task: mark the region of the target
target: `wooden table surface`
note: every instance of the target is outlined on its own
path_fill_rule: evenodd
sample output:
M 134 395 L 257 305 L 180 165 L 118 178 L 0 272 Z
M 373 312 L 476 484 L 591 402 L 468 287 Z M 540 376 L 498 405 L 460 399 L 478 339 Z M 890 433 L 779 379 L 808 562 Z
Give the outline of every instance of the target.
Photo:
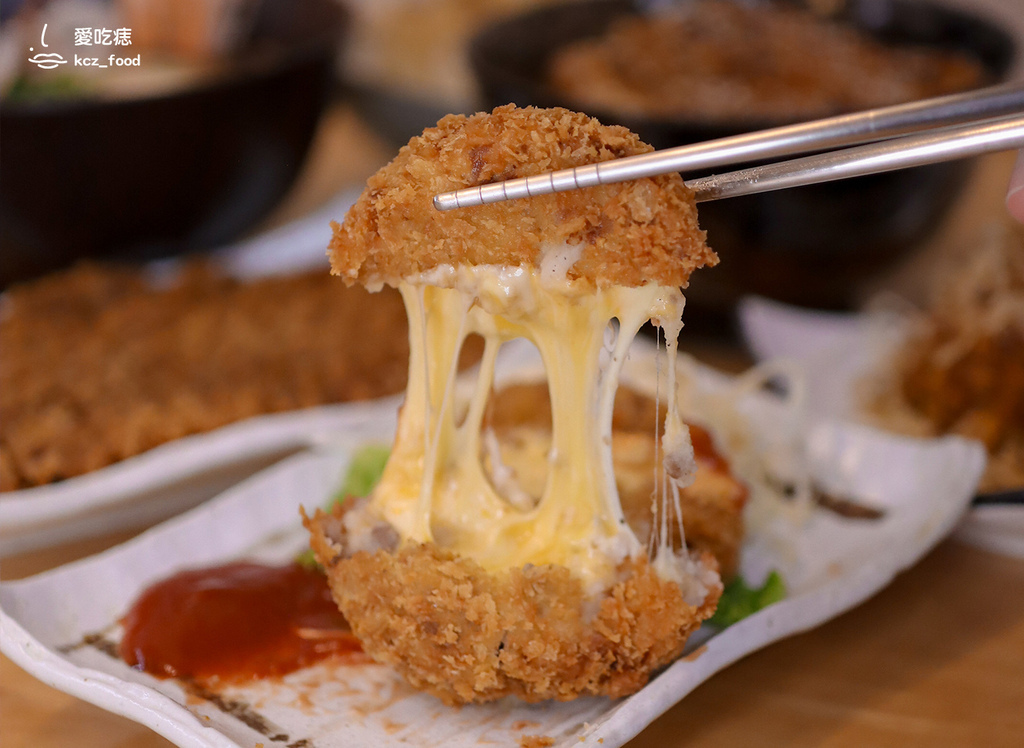
M 873 746 L 1024 746 L 1024 561 L 1000 557 L 948 540 L 868 602 L 817 629 L 774 644 L 719 673 L 641 733 L 630 747 L 815 746 L 838 748 Z M 158 748 L 171 744 L 147 728 L 51 689 L 0 657 L 0 744 L 5 748 L 40 747 L 111 748 Z M 292 194 L 267 222 L 268 227 L 300 216 L 342 188 L 359 183 L 390 157 L 392 151 L 343 105 L 331 111 L 314 146 L 312 159 Z M 912 291 L 922 266 L 972 235 L 982 223 L 1001 213 L 1001 198 L 1012 159 L 1000 156 L 983 160 L 970 186 L 930 246 L 893 273 L 890 282 Z M 125 540 L 135 533 L 121 533 L 3 559 L 0 570 L 3 579 L 17 579 L 95 553 Z M 729 360 L 730 351 L 708 349 L 709 358 Z

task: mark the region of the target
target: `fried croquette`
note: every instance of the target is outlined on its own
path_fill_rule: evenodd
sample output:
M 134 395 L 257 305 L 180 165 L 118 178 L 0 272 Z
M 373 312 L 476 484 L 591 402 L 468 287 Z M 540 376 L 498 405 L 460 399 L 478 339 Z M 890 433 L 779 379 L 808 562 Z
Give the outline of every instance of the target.
M 699 229 L 693 196 L 678 173 L 447 212 L 436 211 L 431 200 L 436 193 L 653 151 L 627 128 L 603 125 L 588 116 L 561 109 L 517 108 L 510 105 L 472 116 L 450 115 L 405 146 L 391 163 L 373 176 L 341 225 L 333 224 L 334 234 L 329 249 L 333 271 L 349 282 L 374 287 L 384 283 L 392 285 L 446 263 L 539 267 L 544 244 L 566 244 L 582 248 L 581 255 L 569 271 L 568 278 L 587 278 L 598 286 L 637 286 L 652 282 L 684 288 L 696 267 L 717 265 L 717 256 L 705 245 L 705 233 Z
M 687 603 L 680 585 L 661 578 L 644 557 L 625 560 L 618 570 L 618 580 L 598 599 L 586 593 L 580 580 L 568 568 L 554 565 L 517 567 L 500 574 L 487 572 L 473 560 L 450 553 L 434 544 L 392 544 L 398 536 L 376 527 L 385 544 L 375 551 L 359 550 L 346 556 L 346 512 L 359 512 L 366 505 L 356 502 L 304 519 L 316 557 L 324 565 L 335 600 L 366 651 L 378 661 L 393 666 L 411 685 L 434 695 L 448 705 L 491 701 L 512 695 L 529 702 L 551 699 L 565 701 L 584 695 L 624 696 L 641 688 L 653 672 L 680 656 L 687 639 L 714 611 L 722 588 L 712 577 L 705 581 L 711 591 L 696 605 Z
M 653 672 L 680 655 L 690 634 L 713 612 L 723 587 L 712 554 L 677 550 L 667 529 L 672 511 L 667 493 L 690 481 L 697 468 L 688 432 L 671 399 L 660 440 L 663 472 L 657 542 L 646 548 L 627 524 L 611 470 L 612 411 L 621 363 L 640 325 L 653 318 L 665 329 L 670 389 L 674 386 L 674 352 L 684 301 L 680 290 L 696 268 L 718 262 L 697 224 L 694 197 L 677 174 L 444 213 L 432 207 L 435 193 L 650 151 L 634 134 L 566 110 L 507 107 L 469 117 L 450 116 L 412 141 L 374 177 L 334 234 L 329 250 L 333 271 L 350 284 L 398 286 L 411 324 L 409 381 L 393 448 L 380 482 L 367 499 L 305 521 L 316 557 L 326 570 L 334 597 L 369 656 L 394 666 L 410 683 L 453 705 L 515 696 L 529 702 L 589 695 L 622 696 L 643 687 Z M 518 337 L 533 341 L 545 362 L 552 416 L 546 440 L 527 437 L 548 473 L 532 495 L 503 468 L 483 423 L 500 347 Z M 454 363 L 467 336 L 477 334 L 485 340 L 481 364 L 468 398 L 456 391 Z M 600 364 L 608 333 L 614 339 L 609 366 Z

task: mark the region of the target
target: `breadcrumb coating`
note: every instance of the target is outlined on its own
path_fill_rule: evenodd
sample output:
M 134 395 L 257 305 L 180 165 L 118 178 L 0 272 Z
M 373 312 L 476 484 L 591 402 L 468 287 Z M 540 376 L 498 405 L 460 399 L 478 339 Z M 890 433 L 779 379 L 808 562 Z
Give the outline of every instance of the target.
M 0 330 L 0 491 L 23 489 L 88 473 L 184 436 L 212 430 L 252 416 L 334 403 L 369 399 L 401 392 L 406 384 L 409 349 L 405 311 L 398 293 L 369 294 L 360 288 L 345 289 L 325 271 L 243 281 L 229 277 L 203 261 L 186 262 L 174 283 L 154 284 L 143 268 L 86 264 L 5 290 Z
M 563 109 L 519 108 L 509 105 L 471 116 L 449 115 L 402 148 L 397 157 L 369 180 L 366 188 L 341 225 L 332 222 L 334 233 L 329 249 L 333 272 L 349 282 L 375 287 L 383 283 L 392 285 L 442 264 L 484 264 L 538 267 L 543 246 L 582 245 L 582 254 L 568 274 L 569 279 L 586 278 L 598 286 L 640 286 L 651 282 L 684 288 L 695 268 L 717 264 L 718 258 L 705 243 L 705 234 L 698 226 L 694 196 L 677 173 L 471 208 L 442 212 L 433 208 L 432 197 L 441 192 L 649 152 L 653 149 L 624 127 L 602 125 L 591 117 Z
M 512 695 L 529 702 L 551 699 L 565 701 L 584 695 L 624 696 L 639 690 L 656 670 L 679 657 L 689 636 L 714 612 L 722 586 L 715 580 L 701 605 L 686 604 L 680 586 L 659 577 L 644 558 L 626 560 L 619 568 L 617 581 L 597 599 L 587 595 L 580 581 L 566 566 L 527 566 L 492 575 L 470 558 L 457 556 L 432 544 L 405 543 L 395 549 L 361 550 L 346 556 L 343 516 L 349 508 L 337 505 L 331 515 L 319 510 L 313 518 L 303 517 L 317 558 L 326 570 L 332 594 L 368 655 L 394 668 L 413 686 L 434 695 L 449 705 L 491 701 Z M 705 553 L 700 562 L 714 569 L 714 559 Z

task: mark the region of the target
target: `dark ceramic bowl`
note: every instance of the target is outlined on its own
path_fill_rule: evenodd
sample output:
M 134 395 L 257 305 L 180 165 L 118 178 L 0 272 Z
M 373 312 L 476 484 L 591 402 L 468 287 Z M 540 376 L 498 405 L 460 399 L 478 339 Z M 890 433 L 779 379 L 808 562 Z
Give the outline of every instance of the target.
M 0 285 L 34 276 L 87 257 L 148 258 L 210 248 L 238 236 L 267 213 L 287 191 L 299 171 L 334 83 L 334 60 L 348 20 L 333 0 L 268 0 L 262 3 L 251 41 L 231 62 L 228 73 L 214 81 L 167 95 L 118 101 L 75 100 L 4 103 L 0 116 L 5 146 L 0 151 Z
M 701 204 L 700 220 L 723 263 L 691 288 L 697 294 L 708 280 L 717 289 L 714 303 L 726 308 L 742 293 L 756 293 L 807 306 L 841 308 L 852 304 L 859 283 L 879 273 L 928 236 L 965 182 L 970 163 L 952 162 L 867 177 Z M 550 55 L 567 43 L 601 34 L 616 17 L 642 12 L 629 0 L 604 0 L 548 8 L 511 18 L 480 33 L 471 44 L 471 61 L 487 107 L 513 102 L 520 105 L 562 106 L 591 113 L 603 122 L 624 124 L 659 149 L 785 124 L 780 121 L 750 121 L 742 122 L 670 120 L 623 116 L 613 112 L 588 110 L 550 90 L 544 79 Z M 902 0 L 849 0 L 840 18 L 887 42 L 908 42 L 964 52 L 980 60 L 992 83 L 1005 79 L 1015 53 L 1012 35 L 981 18 L 927 3 Z
M 419 135 L 427 128 L 435 126 L 440 119 L 450 113 L 472 113 L 457 105 L 450 106 L 439 100 L 435 101 L 426 96 L 416 98 L 404 91 L 377 85 L 359 84 L 348 82 L 344 93 L 375 134 L 396 152 L 414 137 Z

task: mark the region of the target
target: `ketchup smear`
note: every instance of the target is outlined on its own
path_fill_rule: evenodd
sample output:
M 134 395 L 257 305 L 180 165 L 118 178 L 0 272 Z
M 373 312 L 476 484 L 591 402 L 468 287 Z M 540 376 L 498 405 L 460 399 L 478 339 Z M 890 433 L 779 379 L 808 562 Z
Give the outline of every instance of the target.
M 130 665 L 160 677 L 179 677 L 203 680 L 239 681 L 286 674 L 336 654 L 361 652 L 360 644 L 332 599 L 324 574 L 295 564 L 282 567 L 240 562 L 217 567 L 180 572 L 146 589 L 122 620 L 124 635 L 120 644 L 120 656 Z

